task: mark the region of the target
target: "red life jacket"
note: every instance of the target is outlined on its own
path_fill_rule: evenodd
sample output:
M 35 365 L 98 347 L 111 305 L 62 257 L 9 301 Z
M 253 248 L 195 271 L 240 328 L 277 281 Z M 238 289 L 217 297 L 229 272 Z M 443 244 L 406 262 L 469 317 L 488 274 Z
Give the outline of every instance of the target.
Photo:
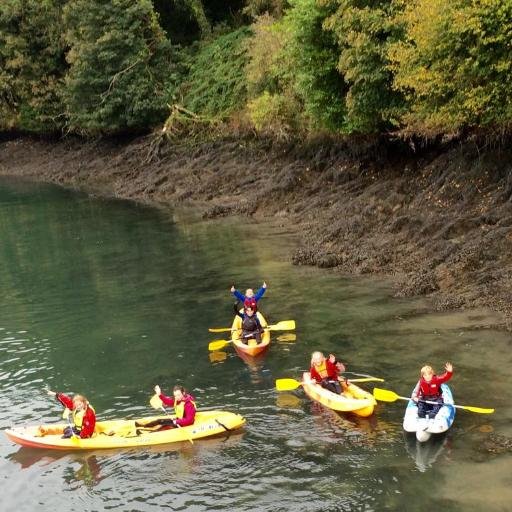
M 251 307 L 255 313 L 257 310 L 257 302 L 255 298 L 253 297 L 246 298 L 248 297 L 246 297 L 244 301 L 244 308 Z
M 447 381 L 451 378 L 452 374 L 451 372 L 446 372 L 440 376 L 433 375 L 431 381 L 427 382 L 422 376 L 417 385 L 417 393 L 420 398 L 439 397 L 442 393 L 441 384 Z

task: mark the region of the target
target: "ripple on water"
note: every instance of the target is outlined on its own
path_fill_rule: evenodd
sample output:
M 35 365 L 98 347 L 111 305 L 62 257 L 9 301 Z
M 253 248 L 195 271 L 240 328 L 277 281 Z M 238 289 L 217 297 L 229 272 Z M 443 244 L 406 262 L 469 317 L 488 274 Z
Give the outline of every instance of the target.
M 60 421 L 60 406 L 43 392 L 45 388 L 83 392 L 91 399 L 100 418 L 133 417 L 154 414 L 148 403 L 156 383 L 169 392 L 177 382 L 192 390 L 201 409 L 225 409 L 245 415 L 248 425 L 237 435 L 155 448 L 73 454 L 20 449 L 0 435 L 0 476 L 3 508 L 16 511 L 55 510 L 71 512 L 88 510 L 289 511 L 419 510 L 423 508 L 470 512 L 473 502 L 482 510 L 503 510 L 510 500 L 507 485 L 509 454 L 480 454 L 476 468 L 474 454 L 486 433 L 478 428 L 489 423 L 497 436 L 510 432 L 510 333 L 483 329 L 493 320 L 479 314 L 431 314 L 424 300 L 394 300 L 389 285 L 372 280 L 350 279 L 316 269 L 290 266 L 285 261 L 294 245 L 255 222 L 226 221 L 174 223 L 163 213 L 126 202 L 92 200 L 53 188 L 26 191 L 20 184 L 15 191 L 0 188 L 3 232 L 0 271 L 2 315 L 0 333 L 0 426 Z M 425 360 L 438 367 L 451 358 L 456 366 L 454 385 L 458 402 L 483 406 L 489 396 L 498 413 L 486 418 L 461 414 L 457 418 L 452 442 L 442 446 L 433 464 L 427 450 L 408 453 L 401 428 L 404 404 L 380 404 L 372 418 L 363 419 L 334 413 L 312 403 L 300 389 L 284 398 L 275 392 L 275 378 L 300 376 L 314 349 L 338 354 L 354 370 L 388 379 L 386 386 L 401 394 L 409 393 Z M 262 360 L 245 362 L 230 347 L 210 360 L 208 327 L 231 324 L 231 306 L 227 284 L 235 281 L 246 287 L 267 276 L 271 287 L 261 303 L 269 320 L 297 319 L 296 340 L 276 341 Z M 471 431 L 476 439 L 468 445 Z

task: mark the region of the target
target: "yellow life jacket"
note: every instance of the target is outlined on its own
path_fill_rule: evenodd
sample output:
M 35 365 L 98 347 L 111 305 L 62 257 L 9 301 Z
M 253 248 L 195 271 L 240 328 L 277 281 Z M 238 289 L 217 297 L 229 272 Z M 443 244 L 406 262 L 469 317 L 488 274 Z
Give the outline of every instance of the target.
M 67 408 L 66 407 L 63 413 L 63 418 L 67 419 L 69 416 L 70 411 L 72 413 L 73 423 L 75 427 L 79 430 L 82 428 L 83 422 L 84 417 L 87 409 L 79 410 L 81 411 L 73 410 L 71 411 Z M 95 411 L 93 407 L 89 404 L 88 407 L 89 408 L 95 413 Z
M 315 369 L 323 379 L 328 377 L 328 374 L 326 365 L 326 361 L 325 360 L 318 366 L 315 365 Z
M 193 403 L 191 404 L 195 407 L 193 408 L 196 409 L 196 405 L 194 401 L 189 399 L 187 400 L 188 399 L 178 402 L 180 403 L 175 404 L 174 408 L 177 419 L 182 419 L 184 416 L 184 412 L 185 404 L 187 401 Z

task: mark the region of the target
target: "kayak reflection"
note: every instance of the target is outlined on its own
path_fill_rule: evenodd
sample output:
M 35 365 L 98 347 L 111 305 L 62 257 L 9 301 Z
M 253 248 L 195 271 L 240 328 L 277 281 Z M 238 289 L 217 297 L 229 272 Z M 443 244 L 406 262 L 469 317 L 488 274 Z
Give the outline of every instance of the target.
M 7 456 L 7 459 L 20 465 L 23 470 L 28 469 L 35 465 L 43 467 L 64 462 L 67 466 L 64 471 L 63 477 L 66 483 L 71 484 L 81 482 L 88 487 L 94 487 L 107 477 L 110 466 L 114 458 L 133 458 L 142 459 L 168 455 L 177 456 L 182 463 L 178 465 L 181 472 L 193 472 L 198 470 L 198 462 L 204 459 L 203 455 L 210 452 L 219 452 L 225 449 L 230 449 L 239 445 L 246 433 L 242 430 L 238 430 L 223 435 L 200 440 L 193 445 L 187 442 L 164 445 L 147 446 L 135 449 L 105 449 L 86 452 L 72 452 L 49 450 L 45 450 L 21 447 L 15 452 Z
M 414 435 L 404 432 L 405 443 L 407 452 L 414 461 L 417 469 L 421 472 L 425 472 L 435 464 L 439 457 L 444 451 L 446 458 L 449 458 L 451 447 L 451 439 L 450 434 L 440 434 L 432 436 L 427 442 L 419 442 Z
M 312 402 L 310 410 L 315 419 L 316 424 L 324 430 L 329 427 L 330 432 L 329 437 L 333 437 L 357 445 L 365 445 L 386 444 L 398 436 L 401 430 L 396 424 L 385 421 L 379 418 L 375 415 L 368 417 L 361 417 L 353 413 L 346 413 L 338 412 L 323 406 L 316 402 Z

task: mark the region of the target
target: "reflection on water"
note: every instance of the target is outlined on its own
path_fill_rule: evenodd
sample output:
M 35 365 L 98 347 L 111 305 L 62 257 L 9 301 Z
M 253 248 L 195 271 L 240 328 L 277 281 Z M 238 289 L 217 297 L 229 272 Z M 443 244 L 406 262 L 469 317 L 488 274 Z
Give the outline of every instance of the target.
M 211 363 L 220 363 L 225 361 L 226 360 L 228 355 L 227 352 L 221 351 L 214 351 L 209 353 L 209 358 Z
M 360 417 L 352 413 L 341 413 L 327 408 L 316 402 L 311 402 L 310 409 L 312 415 L 320 429 L 330 429 L 332 435 L 338 438 L 344 443 L 348 442 L 352 444 L 362 444 L 368 447 L 380 443 L 386 444 L 396 440 L 397 436 L 401 435 L 401 426 L 378 418 L 375 414 L 369 417 L 365 418 Z
M 46 388 L 87 394 L 101 419 L 130 418 L 149 414 L 148 395 L 157 383 L 167 390 L 179 382 L 192 392 L 200 409 L 224 409 L 243 414 L 248 423 L 240 435 L 148 449 L 83 453 L 60 453 L 20 449 L 0 434 L 0 479 L 9 484 L 3 486 L 2 505 L 7 510 L 160 510 L 305 510 L 390 510 L 459 512 L 473 510 L 499 511 L 512 500 L 508 479 L 511 452 L 481 450 L 490 435 L 512 438 L 512 407 L 508 397 L 512 382 L 511 334 L 488 329 L 494 315 L 484 311 L 432 314 L 424 300 L 392 299 L 389 283 L 368 279 L 349 279 L 313 268 L 292 267 L 288 262 L 293 243 L 285 228 L 237 219 L 203 222 L 184 212 L 164 212 L 131 203 L 93 199 L 56 188 L 1 180 L 0 185 L 0 283 L 0 427 L 58 422 L 57 406 L 40 391 Z M 275 379 L 301 376 L 314 350 L 337 354 L 351 372 L 385 377 L 387 388 L 405 396 L 418 379 L 419 367 L 428 362 L 439 368 L 449 359 L 456 365 L 452 385 L 458 403 L 497 408 L 491 417 L 461 411 L 444 444 L 411 449 L 401 431 L 405 403 L 380 403 L 370 419 L 336 413 L 310 401 L 300 390 L 282 395 L 275 391 Z M 230 346 L 219 352 L 208 353 L 209 327 L 232 322 L 231 283 L 255 287 L 265 279 L 269 286 L 260 306 L 270 324 L 294 318 L 298 328 L 292 333 L 273 333 L 270 349 L 260 359 L 241 359 Z
M 197 441 L 192 445 L 185 442 L 163 445 L 150 446 L 137 449 L 113 449 L 78 452 L 71 452 L 41 449 L 21 448 L 7 456 L 7 459 L 16 463 L 25 471 L 34 465 L 43 468 L 60 463 L 64 463 L 63 480 L 71 486 L 79 482 L 88 487 L 95 487 L 107 476 L 102 473 L 102 466 L 108 467 L 115 460 L 120 460 L 126 457 L 134 457 L 140 460 L 150 460 L 157 456 L 166 456 L 170 454 L 175 454 L 174 464 L 180 467 L 180 471 L 184 474 L 190 474 L 201 470 L 200 464 L 202 459 L 209 454 L 233 448 L 239 445 L 244 435 L 244 430 L 238 430 L 214 437 Z
M 295 333 L 290 333 L 281 334 L 276 337 L 276 340 L 279 342 L 295 342 L 297 339 L 297 337 Z
M 451 448 L 451 438 L 450 434 L 444 434 L 434 435 L 426 442 L 419 442 L 416 438 L 415 434 L 409 434 L 404 432 L 404 438 L 407 451 L 411 457 L 415 462 L 416 468 L 421 472 L 425 472 L 435 464 L 441 453 L 443 453 L 444 460 L 449 460 Z
M 276 403 L 277 407 L 282 408 L 289 408 L 296 409 L 301 405 L 301 400 L 295 395 L 291 393 L 281 392 L 277 394 Z
M 72 484 L 76 482 L 82 483 L 88 487 L 93 487 L 99 483 L 102 479 L 101 474 L 101 468 L 95 455 L 91 455 L 86 457 L 85 457 L 79 461 L 79 468 L 73 471 L 70 471 L 68 477 L 65 473 L 64 477 L 65 483 Z

